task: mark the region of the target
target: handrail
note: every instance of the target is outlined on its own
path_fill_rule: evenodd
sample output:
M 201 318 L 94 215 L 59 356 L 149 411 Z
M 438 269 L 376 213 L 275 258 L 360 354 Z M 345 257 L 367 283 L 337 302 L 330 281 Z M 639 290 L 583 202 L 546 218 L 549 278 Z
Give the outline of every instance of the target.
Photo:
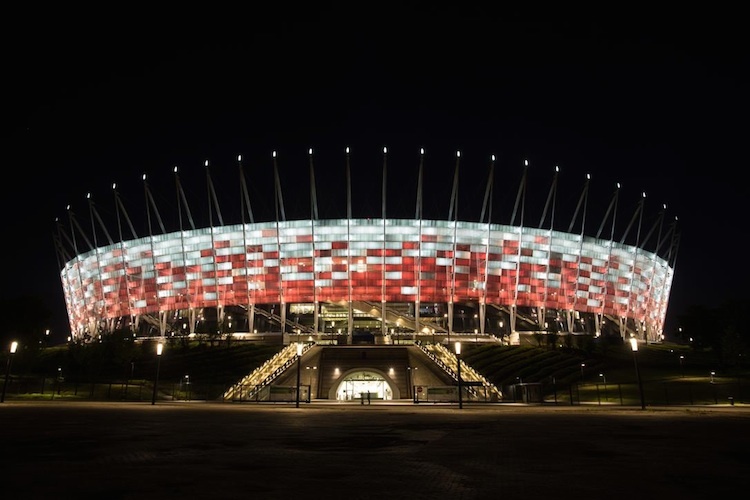
M 483 386 L 501 398 L 503 393 L 493 384 L 480 374 L 464 361 L 460 359 L 462 371 L 462 380 L 468 379 L 472 381 L 477 381 L 481 382 Z M 430 350 L 419 343 L 419 347 L 439 366 L 452 376 L 453 380 L 458 380 L 457 370 L 447 364 Z M 453 365 L 457 366 L 458 358 L 448 349 L 440 344 L 431 344 L 433 349 L 439 353 L 444 357 L 450 360 Z M 476 390 L 469 386 L 466 390 L 476 395 Z
M 248 392 L 247 397 L 249 399 L 256 395 L 261 389 L 272 382 L 296 361 L 296 343 L 291 343 L 285 348 L 275 354 L 268 360 L 247 375 L 241 379 L 226 391 L 223 396 L 223 400 L 233 399 L 237 393 L 242 394 L 242 389 L 248 385 L 254 385 L 254 389 Z M 303 354 L 313 345 L 309 343 L 303 343 Z M 262 378 L 258 384 L 252 384 L 252 380 Z

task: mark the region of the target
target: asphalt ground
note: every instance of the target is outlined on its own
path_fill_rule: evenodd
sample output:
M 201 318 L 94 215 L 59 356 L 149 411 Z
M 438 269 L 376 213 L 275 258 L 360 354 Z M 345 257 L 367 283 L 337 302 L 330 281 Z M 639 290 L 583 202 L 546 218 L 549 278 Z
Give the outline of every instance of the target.
M 742 406 L 656 408 L 498 405 L 392 404 L 326 403 L 274 404 L 178 402 L 174 403 L 6 402 L 0 405 L 1 460 L 0 497 L 4 499 L 166 499 L 173 498 L 248 499 L 419 499 L 423 498 L 476 499 L 596 498 L 617 499 L 667 498 L 694 499 L 744 496 L 750 457 L 750 408 Z

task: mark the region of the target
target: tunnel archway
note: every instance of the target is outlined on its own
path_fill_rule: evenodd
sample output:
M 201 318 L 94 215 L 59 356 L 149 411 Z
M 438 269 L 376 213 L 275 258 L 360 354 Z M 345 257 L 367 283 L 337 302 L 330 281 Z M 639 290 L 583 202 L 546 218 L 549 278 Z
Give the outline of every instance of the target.
M 341 401 L 357 401 L 364 397 L 369 393 L 372 400 L 387 400 L 400 399 L 400 391 L 394 382 L 384 373 L 378 370 L 370 368 L 358 368 L 349 371 L 343 375 L 338 383 L 332 387 L 329 398 Z

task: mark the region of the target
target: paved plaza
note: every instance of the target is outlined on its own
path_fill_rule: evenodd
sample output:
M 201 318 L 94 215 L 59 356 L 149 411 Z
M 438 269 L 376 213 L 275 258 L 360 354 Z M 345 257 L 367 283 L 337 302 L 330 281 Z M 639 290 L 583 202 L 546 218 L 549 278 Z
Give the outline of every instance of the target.
M 375 499 L 470 499 L 603 498 L 607 499 L 668 498 L 692 499 L 741 495 L 750 460 L 750 408 L 738 406 L 653 408 L 486 405 L 387 404 L 378 402 L 371 405 L 321 402 L 286 404 L 178 402 L 160 403 L 6 402 L 0 405 L 3 498 L 141 499 L 198 498 L 223 499 Z

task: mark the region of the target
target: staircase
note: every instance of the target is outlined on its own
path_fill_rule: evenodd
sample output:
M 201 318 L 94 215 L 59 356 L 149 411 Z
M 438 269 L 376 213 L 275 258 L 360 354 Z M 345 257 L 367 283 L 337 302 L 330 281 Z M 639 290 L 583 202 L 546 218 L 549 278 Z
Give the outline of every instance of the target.
M 439 333 L 444 333 L 448 331 L 445 327 L 439 325 L 428 319 L 420 318 L 418 326 L 414 317 L 403 314 L 398 311 L 386 306 L 385 311 L 385 319 L 387 324 L 400 324 L 405 328 L 415 331 L 432 330 Z M 380 317 L 382 308 L 381 303 L 365 301 L 352 301 L 352 308 L 376 317 Z
M 223 396 L 223 401 L 246 401 L 251 400 L 265 387 L 269 385 L 297 360 L 297 343 L 291 343 L 249 374 L 243 378 L 227 390 Z M 303 353 L 310 348 L 313 344 L 304 344 Z
M 474 398 L 478 400 L 483 399 L 488 396 L 492 399 L 501 400 L 503 396 L 501 391 L 484 377 L 463 361 L 461 361 L 461 376 L 462 384 L 467 383 L 466 388 L 470 398 Z M 453 352 L 441 344 L 432 343 L 430 344 L 422 344 L 421 342 L 417 344 L 422 351 L 437 365 L 449 374 L 454 380 L 458 381 L 458 359 Z M 484 388 L 484 393 L 481 395 L 476 386 L 480 386 Z

